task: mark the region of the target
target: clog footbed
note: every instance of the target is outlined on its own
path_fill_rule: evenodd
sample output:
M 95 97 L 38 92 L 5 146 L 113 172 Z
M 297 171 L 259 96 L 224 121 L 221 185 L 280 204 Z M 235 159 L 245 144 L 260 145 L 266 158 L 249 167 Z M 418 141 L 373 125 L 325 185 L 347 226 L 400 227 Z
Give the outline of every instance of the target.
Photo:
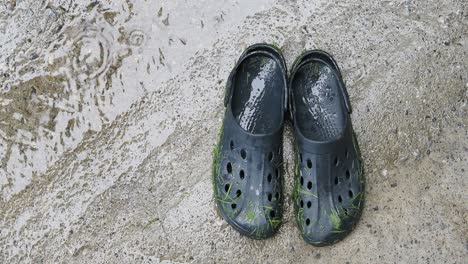
M 322 246 L 332 244 L 342 239 L 351 231 L 358 220 L 362 211 L 364 188 L 363 167 L 357 141 L 353 131 L 350 115 L 351 111 L 347 92 L 338 67 L 333 58 L 325 52 L 316 50 L 307 52 L 297 59 L 292 69 L 290 83 L 290 101 L 291 117 L 294 123 L 296 142 L 295 150 L 296 154 L 294 195 L 297 224 L 305 241 L 316 246 Z
M 241 56 L 231 73 L 227 83 L 224 103 L 226 108 L 218 145 L 214 151 L 213 172 L 213 189 L 218 212 L 232 227 L 243 235 L 257 239 L 262 239 L 272 236 L 279 228 L 282 217 L 282 168 L 283 158 L 282 141 L 284 116 L 287 109 L 287 87 L 286 68 L 282 54 L 272 46 L 264 44 L 258 44 L 248 48 Z

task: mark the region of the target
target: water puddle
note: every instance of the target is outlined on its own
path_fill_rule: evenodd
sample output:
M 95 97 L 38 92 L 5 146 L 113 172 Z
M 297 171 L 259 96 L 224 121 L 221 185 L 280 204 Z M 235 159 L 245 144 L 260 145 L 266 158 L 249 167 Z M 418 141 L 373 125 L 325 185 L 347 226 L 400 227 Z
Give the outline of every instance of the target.
M 266 0 L 255 3 L 235 3 L 228 5 L 215 1 L 193 2 L 182 5 L 169 1 L 153 3 L 127 0 L 107 2 L 72 1 L 58 0 L 46 1 L 8 1 L 0 5 L 0 190 L 4 201 L 24 189 L 35 175 L 39 175 L 51 165 L 56 163 L 63 154 L 75 148 L 88 137 L 100 131 L 117 117 L 131 108 L 132 104 L 146 93 L 160 89 L 159 85 L 184 69 L 186 62 L 199 51 L 209 46 L 218 38 L 218 29 L 234 26 L 250 13 L 264 9 L 262 5 L 272 1 Z

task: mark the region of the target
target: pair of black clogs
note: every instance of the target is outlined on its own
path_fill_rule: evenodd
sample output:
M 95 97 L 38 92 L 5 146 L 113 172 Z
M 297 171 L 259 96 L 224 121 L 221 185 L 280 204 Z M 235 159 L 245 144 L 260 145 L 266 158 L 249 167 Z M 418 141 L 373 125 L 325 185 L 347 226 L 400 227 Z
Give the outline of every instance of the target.
M 283 153 L 282 140 L 285 117 L 291 119 L 295 133 L 295 176 L 293 196 L 297 224 L 305 241 L 316 246 L 329 245 L 344 238 L 353 228 L 360 216 L 363 204 L 364 188 L 363 167 L 356 138 L 354 135 L 350 117 L 351 109 L 347 92 L 337 64 L 329 54 L 316 50 L 305 52 L 295 62 L 288 77 L 285 61 L 280 51 L 271 45 L 257 44 L 246 49 L 232 71 L 227 82 L 224 103 L 226 110 L 218 144 L 214 152 L 213 173 L 213 189 L 218 211 L 233 228 L 242 234 L 255 239 L 263 239 L 274 235 L 282 222 L 283 186 Z

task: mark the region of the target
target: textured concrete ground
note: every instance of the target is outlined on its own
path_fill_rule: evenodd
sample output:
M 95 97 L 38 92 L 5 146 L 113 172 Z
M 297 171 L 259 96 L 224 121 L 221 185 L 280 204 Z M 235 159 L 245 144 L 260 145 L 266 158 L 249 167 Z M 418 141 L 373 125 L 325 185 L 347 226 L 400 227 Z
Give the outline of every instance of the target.
M 464 0 L 348 1 L 246 1 L 167 1 L 3 0 L 0 6 L 0 263 L 268 263 L 466 263 L 468 255 L 468 6 Z M 284 223 L 278 235 L 265 241 L 254 241 L 238 235 L 215 213 L 210 179 L 211 156 L 223 115 L 222 98 L 225 81 L 232 66 L 245 47 L 256 42 L 275 43 L 281 47 L 289 63 L 305 49 L 320 48 L 333 54 L 342 68 L 354 110 L 352 117 L 364 157 L 367 183 L 365 209 L 360 223 L 349 237 L 334 246 L 315 248 L 302 241 L 295 224 L 291 198 L 292 180 L 292 132 L 288 124 L 285 132 L 286 194 Z

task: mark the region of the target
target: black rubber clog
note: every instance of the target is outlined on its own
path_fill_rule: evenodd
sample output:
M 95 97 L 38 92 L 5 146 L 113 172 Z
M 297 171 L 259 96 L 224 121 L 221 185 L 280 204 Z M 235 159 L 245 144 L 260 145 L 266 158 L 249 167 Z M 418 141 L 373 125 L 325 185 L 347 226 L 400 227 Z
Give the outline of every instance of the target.
M 364 189 L 363 167 L 357 141 L 353 131 L 350 115 L 351 111 L 348 95 L 337 64 L 330 55 L 322 51 L 315 50 L 307 52 L 298 58 L 293 67 L 290 78 L 290 110 L 295 129 L 296 143 L 295 149 L 296 153 L 294 199 L 296 214 L 296 220 L 305 241 L 316 246 L 322 246 L 332 244 L 342 239 L 353 229 L 361 214 L 363 205 Z
M 250 47 L 243 53 L 230 75 L 226 87 L 226 93 L 224 102 L 226 109 L 218 145 L 214 151 L 213 172 L 213 180 L 214 196 L 218 211 L 221 215 L 232 227 L 243 235 L 256 239 L 262 239 L 272 236 L 279 228 L 282 218 L 282 168 L 283 158 L 282 141 L 284 117 L 287 110 L 287 72 L 283 57 L 278 49 L 266 44 L 258 44 Z

